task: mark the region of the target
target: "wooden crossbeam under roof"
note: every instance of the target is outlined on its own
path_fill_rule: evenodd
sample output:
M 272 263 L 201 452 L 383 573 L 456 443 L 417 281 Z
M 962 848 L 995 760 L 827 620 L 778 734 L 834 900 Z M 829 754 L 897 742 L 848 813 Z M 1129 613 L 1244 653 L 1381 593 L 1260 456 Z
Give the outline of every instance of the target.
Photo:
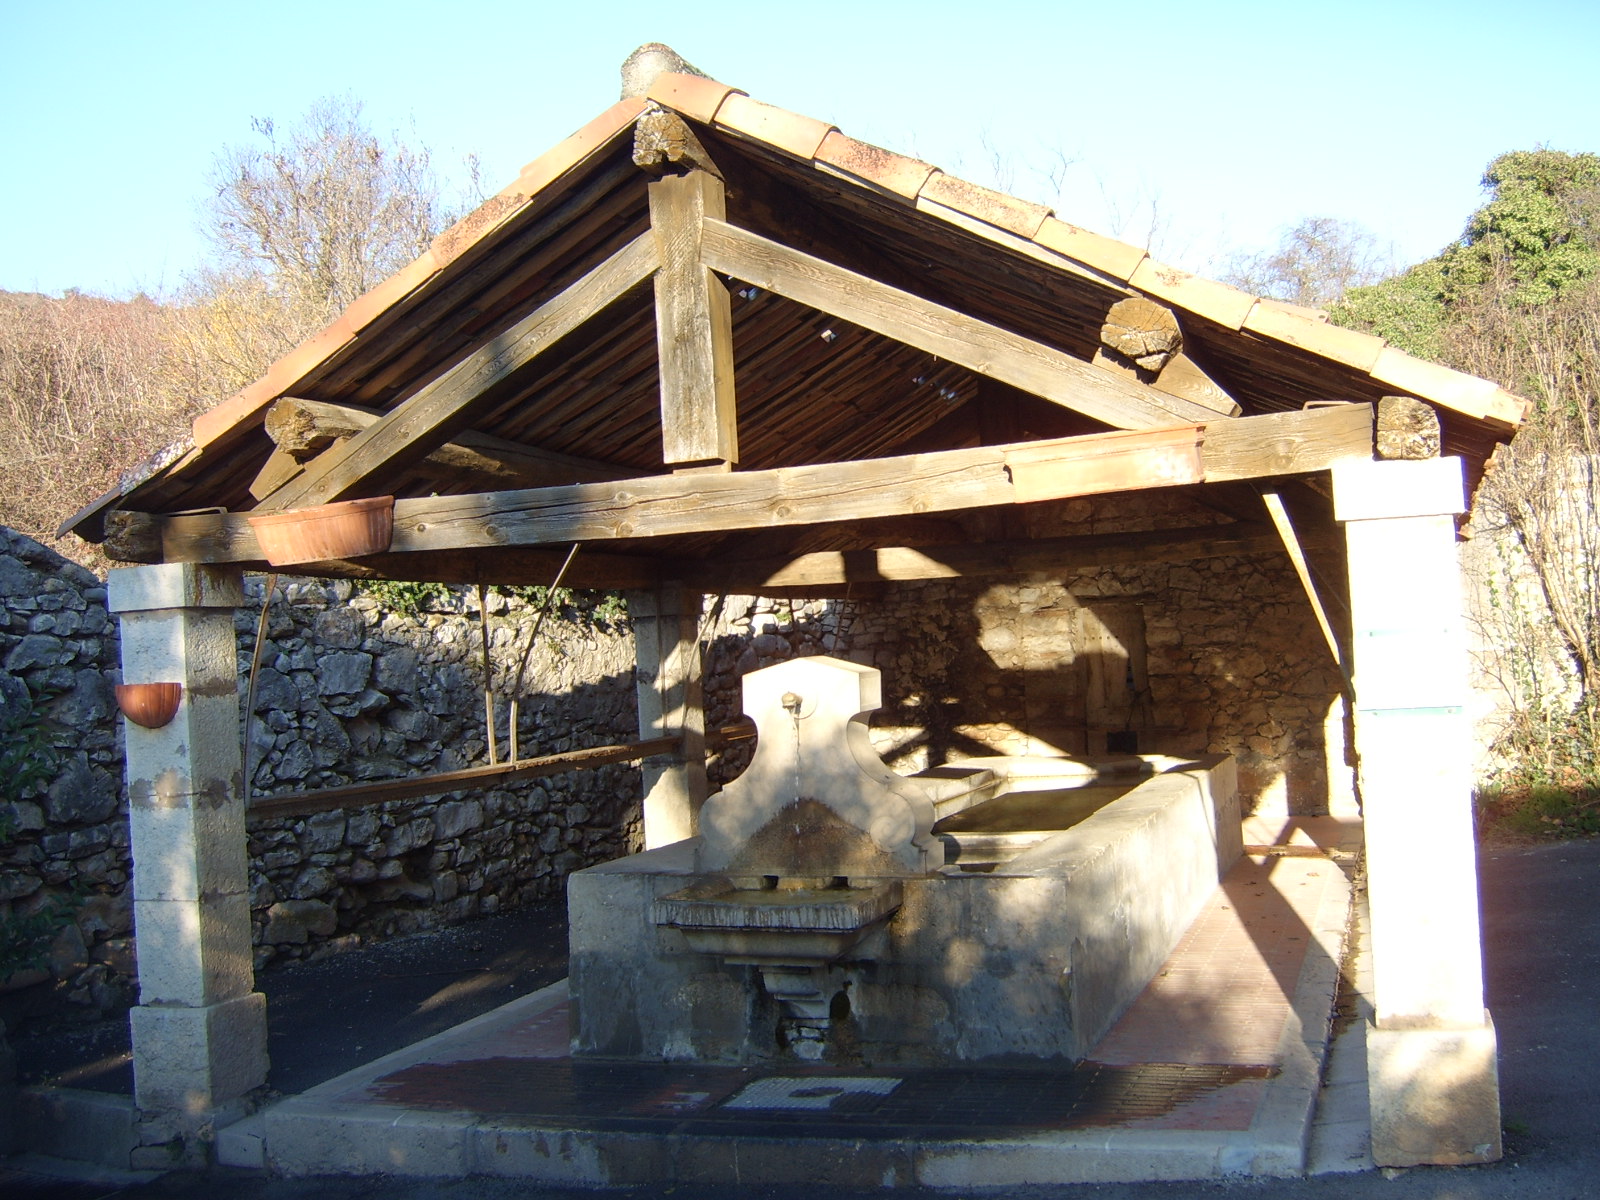
M 1145 488 L 1227 482 L 1324 470 L 1339 460 L 1371 457 L 1374 420 L 1371 405 L 1347 405 L 1295 413 L 1215 419 L 1205 424 L 1104 434 L 804 467 L 726 473 L 651 476 L 621 481 L 397 501 L 391 558 L 486 549 L 505 550 L 680 536 L 711 531 L 757 530 L 1006 505 Z M 245 514 L 124 517 L 118 552 L 147 560 L 258 564 L 264 559 Z

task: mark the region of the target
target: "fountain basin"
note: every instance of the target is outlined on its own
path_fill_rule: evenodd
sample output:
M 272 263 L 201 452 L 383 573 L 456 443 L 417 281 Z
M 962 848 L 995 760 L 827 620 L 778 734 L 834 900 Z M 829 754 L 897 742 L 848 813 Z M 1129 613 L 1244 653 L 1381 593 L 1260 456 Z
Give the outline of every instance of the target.
M 702 887 L 701 896 L 730 895 L 757 881 L 702 872 L 695 838 L 575 873 L 568 881 L 575 1053 L 618 1057 L 738 1063 L 793 1056 L 779 1032 L 803 1006 L 818 1012 L 842 991 L 848 995 L 852 1050 L 871 1065 L 926 1065 L 1003 1060 L 1048 1062 L 1082 1058 L 1152 978 L 1242 850 L 1234 760 L 1212 755 L 1189 761 L 1151 757 L 1118 765 L 1062 759 L 1013 771 L 1005 762 L 953 767 L 947 775 L 982 771 L 993 777 L 975 788 L 952 783 L 945 796 L 965 788 L 972 802 L 944 808 L 976 828 L 937 835 L 960 849 L 953 863 L 925 875 L 872 880 L 851 874 L 850 883 L 899 887 L 900 907 L 832 959 L 809 959 L 805 980 L 782 981 L 770 963 L 764 967 L 727 929 L 709 952 L 693 945 L 691 931 L 719 929 L 700 907 L 689 921 L 658 923 L 658 916 L 690 917 L 691 909 L 657 904 Z M 1059 813 L 1073 808 L 1070 779 L 1092 788 L 1112 783 L 1132 785 L 1063 829 L 984 831 L 987 817 L 1004 826 L 1007 805 L 1028 800 L 1027 790 L 1065 793 L 1053 803 Z M 724 910 L 728 922 L 772 922 L 775 914 L 733 898 Z M 834 908 L 811 923 L 849 925 L 859 919 Z M 815 953 L 831 956 L 840 942 L 818 941 Z
M 821 965 L 839 961 L 882 925 L 900 908 L 904 892 L 896 880 L 872 886 L 782 887 L 717 890 L 693 886 L 654 901 L 654 923 L 679 930 L 692 952 L 717 956 L 730 965 Z

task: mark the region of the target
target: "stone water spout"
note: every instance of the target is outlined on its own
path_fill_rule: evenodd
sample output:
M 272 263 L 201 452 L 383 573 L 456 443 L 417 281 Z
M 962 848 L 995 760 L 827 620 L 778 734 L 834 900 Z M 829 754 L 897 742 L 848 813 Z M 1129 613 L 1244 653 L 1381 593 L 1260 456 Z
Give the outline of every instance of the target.
M 758 743 L 748 770 L 705 803 L 700 819 L 699 870 L 738 876 L 861 877 L 926 876 L 943 865 L 943 845 L 931 832 L 935 817 L 932 800 L 921 784 L 893 773 L 871 748 L 867 718 L 882 705 L 880 671 L 824 655 L 795 660 L 748 674 L 743 681 L 744 709 L 758 727 Z
M 681 931 L 690 948 L 728 964 L 757 966 L 766 989 L 790 1013 L 789 1045 L 801 1057 L 820 1057 L 830 1023 L 848 1006 L 834 964 L 871 957 L 868 940 L 886 925 L 903 903 L 902 878 L 926 876 L 943 864 L 943 844 L 931 834 L 935 806 L 921 785 L 890 772 L 871 748 L 866 717 L 882 704 L 879 671 L 825 656 L 794 660 L 745 677 L 745 709 L 758 726 L 758 744 L 749 768 L 702 809 L 696 884 L 655 901 L 655 922 Z

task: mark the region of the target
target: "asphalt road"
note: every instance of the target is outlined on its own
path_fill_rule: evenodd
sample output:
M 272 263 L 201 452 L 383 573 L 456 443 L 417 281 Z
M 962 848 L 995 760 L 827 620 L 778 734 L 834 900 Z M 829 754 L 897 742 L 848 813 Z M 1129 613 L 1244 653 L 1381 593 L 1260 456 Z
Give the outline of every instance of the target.
M 1468 1168 L 1430 1168 L 1289 1180 L 1261 1180 L 1011 1188 L 1004 1195 L 1022 1198 L 1082 1197 L 1097 1200 L 1166 1200 L 1179 1197 L 1222 1197 L 1258 1200 L 1589 1200 L 1600 1196 L 1600 867 L 1600 838 L 1522 848 L 1489 848 L 1480 858 L 1489 1003 L 1497 1024 L 1507 1156 L 1498 1164 Z M 136 1187 L 97 1186 L 79 1181 L 8 1191 L 8 1200 L 214 1200 L 562 1200 L 594 1200 L 595 1191 L 537 1187 L 515 1180 L 409 1180 L 378 1177 L 282 1180 L 245 1172 L 218 1171 L 207 1174 L 175 1173 Z M 815 1185 L 798 1184 L 781 1187 L 661 1187 L 630 1190 L 624 1195 L 643 1200 L 818 1200 Z M 829 1187 L 827 1200 L 850 1200 L 852 1192 Z M 950 1196 L 905 1189 L 901 1196 Z

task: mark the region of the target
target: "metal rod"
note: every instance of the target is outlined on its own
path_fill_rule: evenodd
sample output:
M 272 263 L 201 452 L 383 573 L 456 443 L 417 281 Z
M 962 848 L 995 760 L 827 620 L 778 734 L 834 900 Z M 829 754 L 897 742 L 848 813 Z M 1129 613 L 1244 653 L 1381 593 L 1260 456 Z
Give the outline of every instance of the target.
M 243 767 L 243 800 L 248 804 L 253 793 L 252 736 L 259 669 L 272 594 L 279 575 L 274 572 L 267 576 L 252 656 L 247 694 L 242 753 Z
M 525 671 L 545 618 L 553 603 L 556 592 L 582 544 L 574 542 L 571 546 L 566 557 L 558 571 L 535 618 L 534 624 L 511 688 L 510 717 L 510 760 L 515 764 L 519 756 L 520 695 Z
M 483 670 L 484 674 L 484 695 L 487 741 L 490 765 L 497 764 L 499 760 L 495 724 L 495 713 L 490 646 L 490 636 L 487 603 L 487 592 L 484 584 L 480 581 L 476 586 L 479 606 Z

